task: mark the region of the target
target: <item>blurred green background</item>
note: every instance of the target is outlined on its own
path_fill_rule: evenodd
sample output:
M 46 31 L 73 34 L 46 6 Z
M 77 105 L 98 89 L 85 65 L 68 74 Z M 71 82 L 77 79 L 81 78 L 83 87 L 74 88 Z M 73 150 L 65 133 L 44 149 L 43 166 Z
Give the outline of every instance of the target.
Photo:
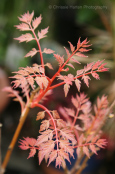
M 0 3 L 0 68 L 5 74 L 5 78 L 12 75 L 11 71 L 17 71 L 19 67 L 31 66 L 35 62 L 39 63 L 39 55 L 37 55 L 33 58 L 24 58 L 25 54 L 29 51 L 34 47 L 36 47 L 36 43 L 32 42 L 19 44 L 18 42 L 13 39 L 20 36 L 23 32 L 18 31 L 14 26 L 19 24 L 18 17 L 28 11 L 31 13 L 34 10 L 35 17 L 38 17 L 41 13 L 43 18 L 39 28 L 40 30 L 49 26 L 49 30 L 48 37 L 41 40 L 41 47 L 44 48 L 44 47 L 53 49 L 57 53 L 61 55 L 65 55 L 64 46 L 69 48 L 68 41 L 69 41 L 74 45 L 76 45 L 79 37 L 83 40 L 87 37 L 91 44 L 92 49 L 87 55 L 90 57 L 86 58 L 77 57 L 77 59 L 83 64 L 79 66 L 75 65 L 76 70 L 82 68 L 84 65 L 93 61 L 101 60 L 105 59 L 106 65 L 110 69 L 109 72 L 104 73 L 100 74 L 101 80 L 98 81 L 93 78 L 90 82 L 90 86 L 88 89 L 83 83 L 81 90 L 88 94 L 88 95 L 94 103 L 97 96 L 104 94 L 108 95 L 108 97 L 110 104 L 114 101 L 115 97 L 115 1 L 103 0 L 95 1 L 86 0 L 84 1 L 76 0 L 20 0 L 1 0 Z M 5 151 L 17 125 L 20 113 L 20 109 L 19 105 L 13 102 L 9 102 L 6 108 L 1 109 L 1 121 L 3 124 L 3 132 L 5 136 L 3 141 L 8 143 L 3 144 L 3 151 Z M 31 160 L 25 164 L 27 154 L 25 151 L 24 162 L 25 163 L 21 162 L 22 156 L 16 161 L 20 152 L 18 149 L 18 143 L 16 146 L 15 154 L 11 159 L 11 163 L 9 164 L 9 168 L 19 168 L 27 172 L 34 170 L 36 173 L 38 165 L 34 169 L 33 165 L 36 165 Z M 37 136 L 38 132 L 37 128 L 40 127 L 39 126 L 32 117 L 30 112 L 30 117 L 27 121 L 20 136 Z M 105 127 L 106 136 L 111 138 L 112 144 L 109 150 L 113 151 L 109 154 L 110 160 L 113 160 L 115 136 L 114 134 L 115 130 L 114 126 L 115 122 L 114 118 L 112 118 Z M 51 105 L 52 105 L 56 108 L 59 101 L 63 104 L 67 104 L 70 98 L 64 103 L 64 96 L 60 88 L 59 91 L 55 91 L 53 98 L 55 102 L 50 101 Z M 45 62 L 50 62 L 57 70 L 57 63 L 52 56 L 46 55 L 44 58 Z M 69 95 L 74 93 L 77 89 L 73 85 L 72 90 Z M 47 71 L 48 76 L 52 76 L 54 72 L 51 73 Z M 99 169 L 105 171 L 105 173 L 111 169 L 108 167 L 110 169 Z M 71 68 L 69 73 L 75 74 Z M 0 86 L 2 83 L 0 81 Z M 31 131 L 26 131 L 29 129 Z

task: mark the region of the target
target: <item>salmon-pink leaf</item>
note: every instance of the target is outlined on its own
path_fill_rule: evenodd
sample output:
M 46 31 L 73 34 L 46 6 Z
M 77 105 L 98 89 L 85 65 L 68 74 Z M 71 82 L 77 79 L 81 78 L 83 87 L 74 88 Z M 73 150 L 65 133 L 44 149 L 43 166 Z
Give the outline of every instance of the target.
M 40 14 L 40 16 L 36 18 L 32 21 L 33 28 L 36 29 L 41 22 L 42 18 Z
M 32 57 L 39 51 L 34 48 L 32 48 L 32 50 L 28 52 L 25 56 L 25 57 L 29 57 L 30 56 Z
M 18 17 L 20 21 L 30 24 L 34 15 L 34 10 L 30 15 L 29 11 L 23 15 L 20 16 L 22 17 Z
M 84 69 L 80 69 L 82 70 L 77 70 L 77 76 L 82 75 L 84 73 Z
M 91 79 L 90 78 L 89 76 L 84 76 L 86 75 L 82 76 L 82 78 L 87 86 L 89 87 L 89 81 L 87 81 Z
M 44 48 L 43 53 L 50 54 L 54 53 L 56 51 L 54 51 L 50 49 Z
M 72 61 L 77 63 L 80 64 L 82 64 L 80 62 L 73 58 L 71 58 Z
M 92 67 L 94 63 L 95 62 L 90 62 L 92 63 L 86 64 L 88 65 L 84 67 L 84 71 L 86 72 L 92 69 Z
M 59 119 L 60 117 L 57 111 L 58 110 L 54 110 L 53 109 L 52 114 L 54 118 L 55 119 Z
M 58 62 L 59 64 L 60 67 L 64 62 L 64 60 L 63 56 L 60 56 L 59 54 L 54 54 L 54 56 Z
M 43 78 L 42 76 L 42 81 L 45 88 L 47 88 L 48 84 L 48 81 L 45 75 Z
M 67 64 L 67 65 L 73 68 L 74 69 L 75 69 L 73 65 L 70 63 Z
M 69 91 L 70 85 L 68 85 L 67 82 L 64 86 L 64 90 L 65 96 L 66 98 Z
M 87 41 L 87 37 L 83 42 L 82 40 L 81 46 L 85 45 L 89 43 L 89 41 Z
M 43 151 L 41 150 L 38 152 L 39 164 L 40 165 L 44 157 Z
M 83 146 L 83 151 L 88 157 L 89 159 L 90 157 L 90 156 L 88 148 L 85 146 Z
M 26 42 L 32 41 L 30 40 L 34 40 L 34 39 L 30 33 L 25 33 L 27 34 L 22 34 L 20 37 L 16 38 L 13 39 L 18 40 L 19 40 L 19 44 L 21 42 L 27 41 Z
M 15 27 L 21 31 L 29 31 L 30 29 L 28 24 L 24 23 L 20 23 L 19 25 L 15 25 Z
M 76 150 L 77 158 L 80 158 L 81 154 L 81 147 L 78 147 Z
M 31 67 L 26 66 L 28 67 L 24 68 L 26 71 L 33 74 L 34 72 L 33 68 Z
M 75 81 L 76 88 L 77 86 L 78 91 L 80 91 L 81 83 L 81 81 L 77 79 Z
M 89 147 L 92 152 L 96 154 L 97 154 L 95 146 L 96 145 L 90 144 Z
M 48 129 L 50 125 L 49 120 L 43 120 L 41 125 L 40 128 L 40 132 Z
M 95 72 L 90 73 L 92 74 L 92 76 L 98 80 L 100 79 L 99 75 Z
M 105 64 L 101 64 L 98 68 L 98 70 L 105 68 L 104 66 L 108 63 L 103 63 Z
M 35 79 L 36 83 L 41 87 L 39 88 L 43 88 L 43 82 L 42 77 L 36 77 Z
M 80 37 L 77 44 L 77 51 L 81 46 Z
M 31 158 L 29 157 L 34 157 L 34 156 L 36 152 L 36 148 L 32 148 L 31 150 L 30 148 L 30 152 L 29 155 L 27 159 Z
M 60 71 L 65 71 L 65 72 L 69 71 L 69 70 L 68 66 L 67 68 L 64 69 L 64 68 Z
M 79 57 L 89 57 L 87 56 L 86 56 L 83 54 L 79 52 L 78 51 L 75 55 Z
M 69 50 L 65 47 L 64 48 L 68 57 L 70 56 Z
M 41 39 L 47 36 L 45 35 L 48 33 L 48 29 L 49 27 L 46 28 L 41 30 L 41 32 L 38 31 L 38 35 L 39 39 Z
M 50 63 L 46 63 L 45 66 L 49 67 L 48 68 L 53 70 L 53 68 L 51 64 Z
M 56 159 L 58 152 L 57 154 L 57 150 L 55 150 L 52 152 L 51 153 L 49 157 L 49 160 L 48 165 L 48 167 L 50 163 Z
M 91 50 L 91 49 L 80 48 L 79 51 L 82 52 L 87 52 Z
M 35 138 L 31 138 L 27 137 L 23 139 L 31 146 L 34 146 L 37 140 Z
M 74 47 L 72 43 L 68 41 L 68 42 L 70 46 L 71 51 L 73 52 L 75 49 L 75 45 Z
M 45 116 L 45 112 L 43 111 L 39 112 L 38 112 L 36 120 L 39 120 L 44 118 Z
M 27 78 L 28 83 L 31 85 L 32 89 L 34 89 L 34 78 L 30 76 Z
M 92 70 L 93 70 L 97 69 L 99 66 L 104 60 L 100 61 L 99 60 L 93 65 Z
M 29 145 L 19 145 L 19 148 L 23 150 L 26 150 L 30 148 Z

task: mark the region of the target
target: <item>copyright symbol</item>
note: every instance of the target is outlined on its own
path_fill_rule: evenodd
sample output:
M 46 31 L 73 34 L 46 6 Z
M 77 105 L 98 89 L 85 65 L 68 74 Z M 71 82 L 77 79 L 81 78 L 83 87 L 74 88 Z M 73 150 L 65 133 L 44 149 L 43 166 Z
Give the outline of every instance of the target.
M 53 8 L 52 7 L 52 5 L 49 5 L 49 9 Z

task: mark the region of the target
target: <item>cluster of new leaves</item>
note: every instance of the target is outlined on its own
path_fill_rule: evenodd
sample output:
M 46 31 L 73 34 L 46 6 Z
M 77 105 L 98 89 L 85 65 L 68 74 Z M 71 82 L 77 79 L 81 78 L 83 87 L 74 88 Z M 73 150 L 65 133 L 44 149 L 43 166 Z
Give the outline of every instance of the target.
M 78 157 L 80 157 L 81 153 L 83 153 L 89 157 L 90 157 L 90 151 L 93 153 L 97 154 L 97 152 L 100 148 L 104 148 L 106 145 L 106 140 L 104 139 L 100 139 L 100 134 L 99 130 L 100 130 L 102 126 L 108 110 L 108 104 L 107 99 L 104 95 L 100 100 L 98 97 L 97 101 L 97 105 L 98 106 L 94 105 L 94 111 L 95 115 L 93 116 L 91 112 L 91 104 L 90 102 L 84 93 L 79 94 L 81 95 L 76 95 L 76 98 L 72 97 L 72 102 L 74 106 L 75 107 L 71 109 L 69 108 L 62 108 L 60 109 L 60 113 L 66 117 L 66 122 L 61 119 L 57 111 L 56 110 L 52 111 L 47 111 L 49 110 L 39 112 L 36 120 L 43 119 L 45 118 L 45 112 L 49 113 L 50 119 L 46 120 L 46 119 L 42 121 L 42 125 L 41 123 L 38 139 L 35 142 L 33 146 L 30 146 L 26 140 L 27 139 L 21 140 L 21 143 L 20 148 L 24 150 L 30 149 L 30 153 L 28 158 L 33 157 L 36 152 L 37 149 L 38 150 L 39 164 L 40 164 L 44 157 L 49 166 L 52 161 L 56 160 L 56 168 L 59 164 L 59 166 L 65 167 L 66 165 L 64 158 L 70 162 L 69 156 L 73 156 L 73 149 L 76 148 L 76 152 Z M 81 120 L 81 127 L 78 123 L 78 120 Z M 96 133 L 96 129 L 97 131 L 98 129 L 97 134 Z M 31 142 L 31 139 L 28 140 Z M 67 117 L 71 117 L 71 119 L 69 118 Z M 33 143 L 33 139 L 32 137 L 32 141 Z
M 38 30 L 37 36 L 35 32 L 35 31 L 41 22 L 42 18 L 41 15 L 38 17 L 33 19 L 34 13 L 33 11 L 30 15 L 28 11 L 27 13 L 18 18 L 22 23 L 18 25 L 16 25 L 17 29 L 18 29 L 22 31 L 28 31 L 32 33 L 32 34 L 28 33 L 24 34 L 17 38 L 14 39 L 19 40 L 19 42 L 24 42 L 24 41 L 28 42 L 32 40 L 36 40 L 38 46 L 38 50 L 36 48 L 32 48 L 30 52 L 25 55 L 25 57 L 31 56 L 31 57 L 35 55 L 38 52 L 40 53 L 41 65 L 34 64 L 33 67 L 30 67 L 22 68 L 18 71 L 14 73 L 18 74 L 13 77 L 17 79 L 14 81 L 14 87 L 18 87 L 19 86 L 23 89 L 25 89 L 24 92 L 29 90 L 29 86 L 26 84 L 29 84 L 34 90 L 35 84 L 34 86 L 35 81 L 42 89 L 46 89 L 50 80 L 51 80 L 51 84 L 56 77 L 61 80 L 63 81 L 60 85 L 64 84 L 64 88 L 65 96 L 67 96 L 69 89 L 72 84 L 74 81 L 79 92 L 80 91 L 81 83 L 82 82 L 78 79 L 80 78 L 85 82 L 88 87 L 89 87 L 89 83 L 90 77 L 87 75 L 92 74 L 93 78 L 99 79 L 99 74 L 98 76 L 97 72 L 103 72 L 109 70 L 103 66 L 106 64 L 102 64 L 103 61 L 99 61 L 88 64 L 82 70 L 78 70 L 76 75 L 75 78 L 72 74 L 64 75 L 59 74 L 64 71 L 68 72 L 69 68 L 64 66 L 68 66 L 74 68 L 74 66 L 70 63 L 68 63 L 70 60 L 79 64 L 81 63 L 74 58 L 73 57 L 74 55 L 84 57 L 88 57 L 83 54 L 83 53 L 88 51 L 91 49 L 86 49 L 91 45 L 88 45 L 89 41 L 87 41 L 87 37 L 84 41 L 81 42 L 80 37 L 79 39 L 76 47 L 71 44 L 73 43 L 69 42 L 69 43 L 71 54 L 67 48 L 65 48 L 65 50 L 67 55 L 67 59 L 65 62 L 64 57 L 65 56 L 61 56 L 58 54 L 54 54 L 53 50 L 45 48 L 44 48 L 42 52 L 40 45 L 39 40 L 45 37 L 48 31 L 48 27 L 39 31 Z M 45 75 L 45 66 L 47 66 L 51 69 L 53 69 L 52 64 L 48 63 L 44 65 L 43 58 L 43 53 L 49 54 L 53 54 L 55 59 L 58 61 L 59 65 L 59 69 L 55 75 L 50 79 Z M 58 83 L 57 86 L 59 86 Z
M 29 12 L 28 12 L 26 13 L 20 17 L 19 16 L 19 20 L 23 23 L 19 23 L 21 24 L 14 26 L 18 29 L 22 31 L 28 31 L 33 33 L 31 34 L 29 33 L 23 34 L 19 37 L 14 39 L 19 40 L 19 42 L 26 42 L 24 41 L 28 42 L 33 40 L 37 40 L 36 41 L 38 45 L 38 47 L 40 50 L 35 49 L 37 48 L 32 48 L 32 50 L 28 52 L 25 56 L 25 57 L 29 57 L 29 56 L 33 57 L 36 53 L 37 55 L 37 52 L 40 52 L 48 54 L 54 53 L 54 51 L 50 49 L 44 48 L 44 49 L 42 52 L 39 44 L 40 43 L 38 43 L 40 39 L 44 38 L 48 32 L 48 29 L 49 27 L 46 28 L 41 30 L 42 31 L 38 31 L 37 36 L 34 31 L 35 31 L 35 30 L 39 25 L 40 24 L 42 19 L 41 15 L 38 17 L 33 19 L 34 13 L 33 11 L 30 15 Z
M 36 88 L 35 87 L 35 81 L 38 84 L 41 89 L 46 88 L 47 88 L 48 84 L 48 77 L 44 75 L 44 69 L 41 65 L 35 64 L 33 64 L 33 67 L 28 67 L 28 66 L 25 68 L 20 68 L 20 70 L 16 72 L 13 72 L 17 74 L 16 75 L 10 78 L 14 78 L 17 79 L 11 82 L 14 83 L 14 88 L 21 87 L 23 90 L 27 84 L 31 86 L 32 89 Z M 44 67 L 46 66 L 51 69 L 53 69 L 50 63 L 46 63 L 44 66 Z
M 71 84 L 72 86 L 72 82 L 75 82 L 76 86 L 78 90 L 79 91 L 80 91 L 81 83 L 81 81 L 77 78 L 81 78 L 89 88 L 89 83 L 90 77 L 88 75 L 90 74 L 95 78 L 99 80 L 99 74 L 98 76 L 97 72 L 101 72 L 108 71 L 108 68 L 105 68 L 106 63 L 102 64 L 103 60 L 101 61 L 97 61 L 96 63 L 94 62 L 87 64 L 88 65 L 83 68 L 85 69 L 78 70 L 75 77 L 71 74 L 66 75 L 62 75 L 59 73 L 57 73 L 57 75 L 58 79 L 62 80 L 64 83 L 65 84 L 64 87 L 65 96 L 67 96 L 70 86 Z M 69 66 L 70 67 L 74 68 L 74 66 L 70 63 L 68 63 L 70 60 L 76 63 L 81 64 L 77 60 L 73 58 L 73 54 L 74 55 L 82 57 L 88 57 L 81 53 L 82 52 L 86 52 L 90 50 L 91 49 L 85 49 L 91 45 L 88 45 L 89 41 L 87 41 L 87 37 L 84 41 L 81 42 L 79 37 L 79 39 L 77 45 L 77 47 L 73 46 L 71 42 L 69 42 L 71 53 L 71 55 L 67 48 L 65 48 L 67 55 L 67 59 L 64 63 L 64 56 L 61 56 L 57 54 L 54 54 L 54 56 L 58 62 L 59 64 L 59 72 L 68 71 L 69 69 L 68 67 L 64 69 L 65 65 Z
M 64 169 L 66 165 L 65 160 L 69 161 L 70 162 L 69 156 L 72 156 L 73 158 L 73 145 L 77 144 L 74 136 L 71 130 L 67 127 L 66 126 L 66 122 L 61 119 L 60 118 L 58 113 L 55 109 L 54 111 L 50 111 L 50 116 L 52 117 L 48 120 L 43 120 L 41 124 L 39 132 L 40 134 L 37 140 L 29 138 L 24 138 L 24 140 L 21 140 L 20 143 L 21 144 L 20 147 L 23 151 L 24 150 L 30 149 L 30 153 L 28 157 L 29 158 L 34 156 L 36 152 L 37 149 L 38 151 L 39 165 L 43 159 L 44 157 L 47 163 L 48 161 L 48 166 L 52 161 L 56 160 L 56 167 L 58 166 L 60 167 L 61 165 Z M 36 120 L 43 119 L 45 116 L 45 111 L 43 111 L 38 113 L 37 118 Z
M 94 137 L 93 135 L 89 135 L 87 138 L 83 135 L 85 134 L 81 134 L 81 136 L 79 138 L 79 145 L 75 147 L 77 148 L 76 151 L 78 158 L 81 156 L 81 152 L 82 152 L 89 158 L 90 158 L 90 154 L 91 152 L 97 155 L 97 151 L 101 148 L 105 148 L 106 144 L 107 146 L 107 141 L 104 139 L 100 139 L 98 135 Z
M 75 78 L 72 74 L 68 74 L 67 76 L 65 75 L 60 75 L 59 74 L 58 79 L 63 80 L 65 84 L 64 87 L 64 89 L 65 95 L 66 97 L 69 90 L 71 84 L 72 86 L 72 82 L 75 82 L 76 88 L 77 86 L 78 91 L 80 91 L 81 83 L 81 81 L 82 79 L 87 86 L 88 88 L 89 86 L 89 80 L 91 80 L 89 76 L 90 74 L 95 78 L 98 80 L 100 79 L 98 74 L 97 73 L 97 72 L 101 72 L 108 71 L 108 68 L 103 67 L 107 64 L 106 63 L 102 64 L 103 60 L 101 61 L 97 61 L 96 63 L 94 62 L 90 63 L 85 66 L 84 67 L 83 69 L 79 70 L 77 70 Z M 78 79 L 80 78 L 81 80 Z
M 88 157 L 90 156 L 89 152 L 89 148 L 93 153 L 97 154 L 97 152 L 98 148 L 96 148 L 97 146 L 103 148 L 104 145 L 106 145 L 106 141 L 98 138 L 100 138 L 101 129 L 104 123 L 107 116 L 108 110 L 109 110 L 108 105 L 107 97 L 103 96 L 101 98 L 97 98 L 97 105 L 94 105 L 94 114 L 92 114 L 91 102 L 88 99 L 84 93 L 82 93 L 79 95 L 76 94 L 76 98 L 72 97 L 72 103 L 74 106 L 74 108 L 60 108 L 60 113 L 66 118 L 67 122 L 67 126 L 68 126 L 73 130 L 76 137 L 78 143 L 76 152 L 79 157 L 82 150 Z M 81 122 L 82 123 L 78 124 L 80 120 Z M 79 138 L 79 134 L 81 134 L 80 136 Z M 100 141 L 100 145 L 99 143 Z

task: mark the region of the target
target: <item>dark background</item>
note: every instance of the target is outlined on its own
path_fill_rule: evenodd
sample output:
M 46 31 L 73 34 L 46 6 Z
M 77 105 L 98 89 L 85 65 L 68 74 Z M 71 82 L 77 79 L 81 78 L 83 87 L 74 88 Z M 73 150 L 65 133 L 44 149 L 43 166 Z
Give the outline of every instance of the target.
M 92 50 L 87 54 L 89 58 L 77 58 L 83 65 L 75 66 L 76 70 L 83 67 L 86 64 L 90 62 L 104 59 L 107 63 L 106 67 L 110 68 L 109 72 L 100 74 L 100 80 L 91 79 L 89 89 L 83 83 L 80 91 L 84 91 L 90 98 L 92 102 L 95 102 L 96 97 L 104 94 L 108 95 L 108 99 L 111 104 L 115 98 L 115 27 L 115 2 L 107 0 L 93 1 L 88 0 L 84 1 L 70 0 L 50 0 L 19 0 L 21 1 L 13 0 L 1 0 L 0 3 L 0 81 L 0 88 L 12 81 L 7 77 L 12 76 L 12 71 L 17 71 L 19 67 L 31 66 L 35 62 L 39 63 L 39 54 L 33 58 L 23 58 L 27 52 L 37 45 L 33 42 L 19 44 L 16 40 L 12 39 L 19 36 L 23 33 L 15 29 L 14 25 L 18 25 L 19 21 L 17 17 L 29 11 L 30 13 L 34 10 L 35 17 L 38 17 L 41 13 L 43 18 L 39 28 L 40 30 L 49 26 L 49 30 L 48 37 L 41 40 L 41 47 L 51 48 L 61 55 L 65 55 L 64 46 L 69 48 L 68 41 L 69 41 L 74 45 L 76 45 L 79 37 L 83 40 L 87 37 L 91 44 Z M 20 114 L 20 108 L 19 104 L 11 100 L 7 100 L 1 91 L 0 96 L 0 118 L 3 125 L 2 130 L 2 157 L 4 158 L 5 153 L 17 126 Z M 115 131 L 114 124 L 115 126 L 115 119 L 111 118 L 108 122 L 104 129 L 105 133 L 105 137 L 109 139 L 107 150 L 100 152 L 99 157 L 94 157 L 85 173 L 108 174 L 114 173 L 114 162 L 115 157 L 114 153 Z M 28 152 L 21 151 L 18 147 L 18 142 L 17 142 L 6 171 L 7 174 L 12 173 L 42 173 L 45 168 L 43 164 L 39 167 L 37 157 L 27 160 Z M 35 117 L 39 109 L 35 109 L 29 113 L 29 116 L 22 130 L 19 138 L 26 137 L 37 137 L 40 123 L 35 121 Z M 54 91 L 53 96 L 44 104 L 51 108 L 58 108 L 60 105 L 67 106 L 70 100 L 70 95 L 76 92 L 75 86 L 72 86 L 72 92 L 68 93 L 68 97 L 65 101 L 62 87 Z M 46 56 L 44 58 L 45 62 L 50 62 L 57 70 L 57 61 L 56 63 L 52 56 Z M 47 75 L 52 76 L 52 72 L 47 71 Z M 72 69 L 70 67 L 70 73 L 74 73 Z

